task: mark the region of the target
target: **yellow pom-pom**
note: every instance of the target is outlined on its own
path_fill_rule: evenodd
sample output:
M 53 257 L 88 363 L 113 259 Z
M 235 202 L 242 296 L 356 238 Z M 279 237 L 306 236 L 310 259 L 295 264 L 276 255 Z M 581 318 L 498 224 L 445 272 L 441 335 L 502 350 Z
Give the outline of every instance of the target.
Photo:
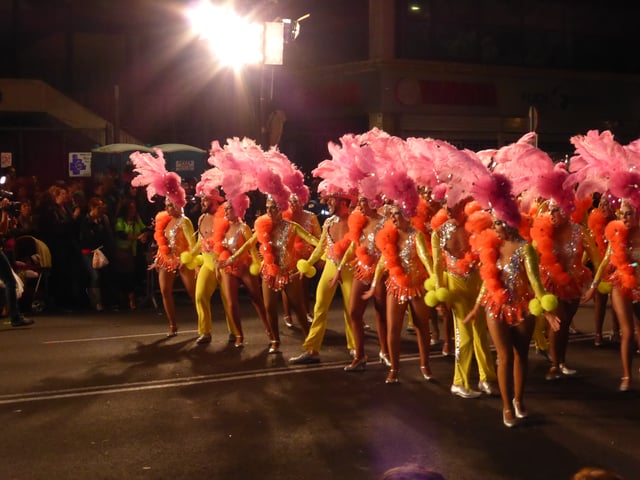
M 309 278 L 313 278 L 316 274 L 317 273 L 317 269 L 313 266 L 309 266 L 309 269 L 304 273 L 305 277 Z
M 426 279 L 424 283 L 424 287 L 427 291 L 431 290 L 435 290 L 436 286 L 436 281 L 435 277 L 430 277 Z
M 180 253 L 180 259 L 181 263 L 186 265 L 190 264 L 193 260 L 193 257 L 191 253 L 187 251 Z
M 610 294 L 612 289 L 612 286 L 610 282 L 601 282 L 598 286 L 598 292 L 604 295 Z
M 252 262 L 249 269 L 251 275 L 256 276 L 258 276 L 260 272 L 261 265 L 260 262 Z
M 296 266 L 299 272 L 300 272 L 306 275 L 307 273 L 310 269 L 312 267 L 308 261 L 303 259 L 299 259 L 301 260 L 298 260 Z
M 203 265 L 204 261 L 203 255 L 202 254 L 198 254 L 194 259 L 194 263 L 199 267 Z
M 554 311 L 558 306 L 558 300 L 556 296 L 552 294 L 547 294 L 542 297 L 540 301 L 543 309 L 548 312 L 550 311 Z
M 543 309 L 541 303 L 537 298 L 534 298 L 530 300 L 529 305 L 529 310 L 533 316 L 539 316 L 543 313 Z
M 443 287 L 439 287 L 436 291 L 435 290 L 436 296 L 439 302 L 448 302 L 450 297 L 450 293 L 448 289 Z
M 431 290 L 429 291 L 428 291 L 424 297 L 424 300 L 427 306 L 432 307 L 432 308 L 437 306 L 439 302 L 435 291 Z

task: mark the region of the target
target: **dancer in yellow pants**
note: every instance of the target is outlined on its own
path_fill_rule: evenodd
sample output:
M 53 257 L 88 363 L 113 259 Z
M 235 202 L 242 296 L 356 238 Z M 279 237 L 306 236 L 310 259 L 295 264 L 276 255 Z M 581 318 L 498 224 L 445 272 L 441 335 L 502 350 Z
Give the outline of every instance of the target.
M 351 328 L 351 323 L 348 310 L 349 301 L 353 278 L 353 272 L 350 267 L 339 269 L 340 262 L 351 242 L 348 234 L 348 218 L 350 211 L 350 198 L 335 195 L 328 198 L 327 203 L 333 216 L 325 221 L 320 240 L 314 251 L 307 262 L 301 262 L 304 270 L 319 260 L 325 254 L 326 262 L 317 287 L 313 322 L 303 345 L 305 352 L 299 356 L 290 358 L 290 362 L 294 364 L 301 364 L 316 363 L 320 361 L 319 353 L 327 327 L 329 309 L 337 288 L 337 282 L 332 281 L 338 274 L 343 298 L 343 308 L 347 348 L 355 353 L 355 342 Z
M 497 392 L 496 384 L 497 378 L 493 359 L 490 350 L 485 314 L 477 314 L 475 322 L 467 323 L 462 322 L 474 306 L 481 286 L 477 256 L 472 250 L 469 244 L 469 229 L 465 224 L 469 215 L 480 207 L 474 202 L 461 202 L 446 209 L 448 218 L 432 235 L 432 247 L 434 259 L 434 270 L 439 282 L 443 281 L 449 291 L 450 300 L 449 306 L 453 315 L 455 338 L 455 367 L 451 393 L 462 398 L 477 398 L 481 393 L 470 386 L 470 379 L 472 359 L 475 356 L 479 372 L 478 390 L 490 395 Z M 445 274 L 441 274 L 444 268 Z

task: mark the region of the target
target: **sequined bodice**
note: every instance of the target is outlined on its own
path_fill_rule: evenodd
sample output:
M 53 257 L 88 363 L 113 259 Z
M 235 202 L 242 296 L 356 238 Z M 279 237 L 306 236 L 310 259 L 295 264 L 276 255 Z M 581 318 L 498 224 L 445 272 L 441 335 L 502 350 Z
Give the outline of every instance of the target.
M 275 232 L 273 232 L 271 240 L 273 253 L 275 258 L 275 263 L 282 269 L 289 270 L 295 267 L 295 252 L 293 246 L 293 244 L 295 237 L 293 230 L 293 225 L 290 221 L 282 220 L 282 227 Z
M 375 244 L 375 237 L 378 232 L 382 229 L 386 220 L 384 217 L 381 217 L 376 224 L 372 231 L 368 233 L 364 232 L 360 235 L 359 242 L 360 246 L 364 247 L 368 255 L 375 256 L 379 257 L 379 252 Z
M 504 287 L 511 292 L 517 292 L 524 288 L 524 289 L 528 288 L 528 282 L 524 262 L 524 249 L 525 245 L 520 245 L 513 253 L 507 261 L 504 261 L 500 258 L 497 259 L 496 264 L 500 272 L 500 279 Z
M 570 267 L 574 266 L 581 262 L 584 249 L 581 227 L 576 224 L 570 224 L 571 229 L 569 241 L 565 242 L 555 242 L 553 252 L 562 263 L 565 269 L 570 270 Z
M 240 225 L 234 234 L 230 236 L 225 237 L 222 243 L 225 248 L 228 249 L 231 254 L 235 253 L 238 249 L 238 248 L 244 244 L 243 230 L 242 225 Z

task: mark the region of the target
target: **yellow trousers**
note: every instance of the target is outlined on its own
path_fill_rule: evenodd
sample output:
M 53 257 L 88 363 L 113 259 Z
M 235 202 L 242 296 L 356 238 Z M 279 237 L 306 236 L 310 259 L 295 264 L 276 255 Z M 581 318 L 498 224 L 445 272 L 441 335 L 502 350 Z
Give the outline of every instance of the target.
M 480 274 L 476 272 L 466 279 L 448 274 L 446 276 L 447 286 L 450 292 L 452 305 L 451 306 L 454 321 L 455 337 L 455 363 L 453 384 L 470 388 L 469 380 L 472 360 L 474 355 L 478 366 L 480 381 L 497 382 L 495 364 L 490 348 L 486 318 L 483 311 L 479 312 L 474 322 L 463 323 L 464 319 L 474 306 L 481 284 Z
M 203 253 L 204 262 L 199 271 L 196 279 L 195 302 L 198 320 L 198 335 L 211 334 L 212 326 L 211 299 L 218 285 L 218 280 L 216 276 L 214 258 L 213 254 L 207 253 Z M 224 296 L 222 296 L 227 325 L 229 333 L 237 334 L 235 327 L 232 326 L 229 320 L 229 315 L 226 315 L 227 307 L 224 300 Z
M 549 350 L 549 346 L 548 341 L 546 334 L 546 320 L 543 315 L 536 317 L 535 322 L 535 326 L 532 339 L 533 339 L 535 346 L 537 350 L 545 351 Z
M 327 261 L 320 278 L 316 291 L 316 296 L 314 310 L 314 317 L 308 334 L 303 344 L 303 348 L 308 351 L 320 351 L 326 330 L 327 326 L 329 310 L 337 289 L 338 284 L 332 287 L 330 283 L 337 273 L 337 267 L 332 262 Z M 347 345 L 348 350 L 355 349 L 355 341 L 351 328 L 351 324 L 348 309 L 349 301 L 353 278 L 353 273 L 349 268 L 345 268 L 341 273 L 342 281 L 339 283 L 343 299 L 343 312 Z

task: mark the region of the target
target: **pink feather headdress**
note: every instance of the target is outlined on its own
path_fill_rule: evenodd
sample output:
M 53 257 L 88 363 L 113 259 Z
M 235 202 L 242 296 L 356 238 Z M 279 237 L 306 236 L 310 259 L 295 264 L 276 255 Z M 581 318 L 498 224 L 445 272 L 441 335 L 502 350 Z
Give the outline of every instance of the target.
M 222 204 L 224 198 L 220 195 L 219 188 L 222 184 L 223 172 L 216 167 L 214 167 L 202 172 L 200 181 L 196 185 L 195 189 L 198 196 L 208 198 Z
M 334 195 L 343 196 L 352 200 L 356 198 L 358 194 L 358 182 L 366 176 L 358 166 L 358 156 L 361 155 L 362 143 L 361 137 L 350 133 L 341 136 L 339 145 L 332 142 L 328 142 L 328 148 L 331 158 L 323 161 L 311 172 L 314 177 L 323 178 L 318 187 L 318 193 L 324 196 L 329 196 Z
M 242 211 L 242 206 L 247 204 L 247 192 L 257 190 L 272 197 L 281 209 L 286 209 L 291 192 L 284 182 L 281 173 L 281 163 L 288 160 L 285 155 L 265 152 L 252 139 L 227 138 L 227 142 L 222 148 L 218 141 L 213 141 L 208 162 L 222 171 L 223 175 L 221 185 L 237 214 Z
M 500 148 L 493 153 L 493 171 L 503 175 L 511 181 L 514 195 L 520 197 L 522 209 L 527 212 L 532 204 L 540 198 L 553 201 L 568 213 L 575 209 L 575 197 L 573 188 L 567 188 L 566 184 L 569 174 L 564 163 L 555 164 L 547 153 L 535 146 L 535 132 L 529 132 L 513 143 Z
M 614 139 L 614 135 L 608 130 L 600 133 L 596 130 L 591 130 L 585 135 L 577 135 L 571 138 L 571 142 L 575 147 L 575 154 L 570 160 L 570 176 L 567 182 L 569 186 L 577 185 L 577 192 L 582 195 L 589 195 L 596 193 L 603 195 L 609 195 L 622 199 L 626 199 L 636 208 L 640 208 L 640 139 L 634 141 L 624 147 Z
M 166 162 L 161 149 L 154 148 L 155 156 L 149 153 L 134 152 L 129 156 L 134 165 L 134 172 L 138 175 L 132 179 L 131 184 L 136 187 L 146 187 L 148 201 L 152 202 L 155 195 L 166 197 L 178 208 L 183 208 L 186 204 L 186 193 L 184 189 L 181 185 L 182 181 L 181 177 L 175 172 L 168 172 L 166 169 Z
M 445 141 L 439 140 L 434 140 L 426 144 L 431 152 L 429 155 L 433 160 L 437 184 L 433 189 L 434 197 L 438 198 L 443 195 L 448 206 L 452 207 L 463 201 L 472 198 L 484 209 L 492 209 L 495 216 L 500 219 L 515 227 L 519 226 L 521 218 L 517 203 L 513 194 L 511 181 L 503 175 L 490 171 L 485 161 L 474 152 L 466 149 L 461 150 Z

